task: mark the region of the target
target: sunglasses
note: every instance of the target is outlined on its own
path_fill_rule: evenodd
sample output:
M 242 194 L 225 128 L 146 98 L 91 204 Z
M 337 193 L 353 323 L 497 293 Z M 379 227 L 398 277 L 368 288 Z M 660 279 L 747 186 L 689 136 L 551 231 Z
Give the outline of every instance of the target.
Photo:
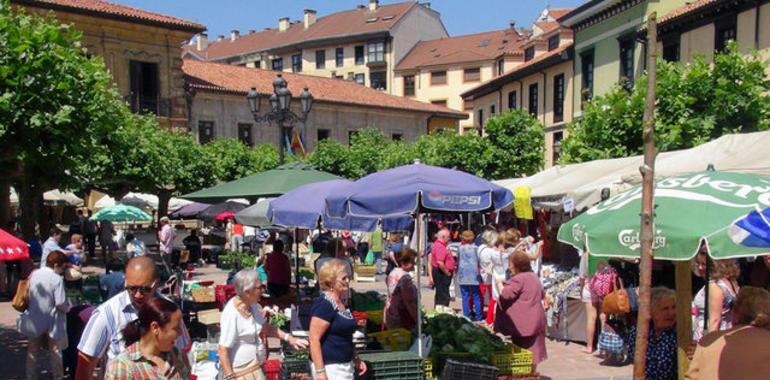
M 147 294 L 151 292 L 152 292 L 154 286 L 148 286 L 150 287 L 144 286 L 126 286 L 125 288 L 128 292 L 133 294 L 134 293 L 140 292 L 142 294 Z

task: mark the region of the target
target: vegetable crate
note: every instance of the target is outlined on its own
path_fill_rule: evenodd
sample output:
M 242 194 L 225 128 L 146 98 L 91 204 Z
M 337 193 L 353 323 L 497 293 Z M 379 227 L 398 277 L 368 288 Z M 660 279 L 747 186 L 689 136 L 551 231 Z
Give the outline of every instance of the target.
M 391 351 L 405 351 L 409 349 L 412 343 L 412 333 L 408 330 L 404 328 L 397 328 L 395 329 L 387 330 L 375 333 L 370 333 L 369 335 L 377 340 L 382 346 L 384 348 Z
M 354 267 L 354 271 L 358 278 L 359 277 L 372 277 L 372 278 L 376 275 L 377 269 L 376 270 L 376 265 L 357 265 Z
M 447 359 L 446 365 L 444 367 L 441 377 L 442 380 L 463 380 L 467 379 L 482 380 L 497 380 L 498 370 L 496 367 L 477 363 L 459 361 L 452 359 Z
M 367 316 L 366 318 L 373 323 L 377 325 L 382 325 L 383 321 L 383 310 L 379 309 L 381 310 L 374 310 L 366 311 Z
M 512 344 L 507 344 L 505 350 L 496 352 L 492 355 L 491 364 L 496 367 L 501 375 L 520 374 L 528 374 L 532 372 L 533 358 L 532 352 Z
M 450 359 L 454 359 L 457 361 L 463 361 L 468 362 L 473 360 L 471 353 L 459 352 L 450 352 L 446 353 L 432 353 L 431 356 L 426 359 L 426 361 L 430 361 L 431 368 L 433 372 L 433 374 L 437 376 L 441 374 L 447 360 Z
M 373 378 L 375 380 L 422 380 L 423 372 L 422 360 L 417 354 L 410 352 L 387 352 L 383 353 L 360 354 L 360 359 L 368 362 L 371 366 Z
M 433 358 L 429 357 L 423 360 L 423 369 L 425 376 L 425 380 L 434 380 L 433 364 L 434 362 Z
M 293 374 L 310 374 L 309 362 L 307 358 L 293 357 L 288 356 L 283 359 L 280 374 L 281 374 L 280 379 L 283 380 L 287 380 L 291 379 Z

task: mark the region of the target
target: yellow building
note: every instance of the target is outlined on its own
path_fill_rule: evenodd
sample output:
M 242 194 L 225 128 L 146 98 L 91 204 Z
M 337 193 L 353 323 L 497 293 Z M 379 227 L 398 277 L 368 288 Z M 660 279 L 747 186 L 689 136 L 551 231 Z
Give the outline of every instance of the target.
M 714 53 L 723 50 L 730 40 L 736 40 L 741 50 L 746 52 L 756 50 L 765 60 L 770 59 L 770 1 L 739 0 L 735 1 L 715 0 L 700 0 L 681 7 L 661 17 L 658 26 L 658 47 L 664 59 L 675 61 L 690 61 L 697 55 L 704 56 L 707 61 L 713 60 Z
M 483 132 L 484 123 L 489 118 L 511 109 L 524 109 L 538 119 L 545 129 L 545 167 L 551 167 L 558 159 L 560 144 L 565 136 L 567 124 L 572 120 L 573 74 L 573 48 L 572 31 L 554 21 L 536 22 L 532 36 L 520 46 L 524 53 L 524 62 L 506 73 L 461 94 L 462 100 L 473 103 L 474 126 Z
M 156 114 L 162 127 L 187 128 L 187 110 L 184 92 L 184 80 L 181 67 L 181 44 L 195 34 L 203 32 L 207 27 L 190 21 L 116 4 L 95 0 L 12 0 L 12 3 L 34 13 L 47 14 L 53 11 L 57 20 L 62 23 L 73 24 L 75 28 L 82 32 L 82 43 L 89 53 L 101 56 L 112 74 L 118 90 L 131 106 L 134 112 Z
M 267 69 L 354 81 L 393 94 L 394 68 L 418 41 L 446 37 L 447 33 L 438 12 L 430 8 L 430 4 L 413 1 L 380 5 L 378 0 L 369 0 L 368 5 L 318 18 L 315 10 L 305 9 L 302 21 L 292 21 L 287 17 L 280 18 L 276 28 L 268 28 L 262 31 L 252 30 L 242 36 L 239 31 L 233 30 L 228 37 L 221 36 L 210 42 L 206 34 L 199 34 L 193 44 L 186 46 L 183 53 L 185 58 Z

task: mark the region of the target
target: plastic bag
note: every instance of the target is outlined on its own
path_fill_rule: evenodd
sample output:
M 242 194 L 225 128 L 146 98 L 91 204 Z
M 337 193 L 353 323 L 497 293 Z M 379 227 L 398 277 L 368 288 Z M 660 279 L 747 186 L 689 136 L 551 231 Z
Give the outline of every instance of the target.
M 367 265 L 371 265 L 373 264 L 375 260 L 374 253 L 372 250 L 369 250 L 365 258 L 364 263 Z
M 430 335 L 422 334 L 422 354 L 420 358 L 425 359 L 429 356 L 432 346 L 432 338 Z M 412 345 L 408 351 L 418 354 L 418 346 L 419 340 L 415 339 Z

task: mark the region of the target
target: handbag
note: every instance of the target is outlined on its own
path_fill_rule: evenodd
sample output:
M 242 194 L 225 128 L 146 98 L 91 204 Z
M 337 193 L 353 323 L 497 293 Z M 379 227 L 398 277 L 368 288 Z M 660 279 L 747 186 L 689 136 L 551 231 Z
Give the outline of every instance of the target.
M 12 301 L 12 307 L 19 312 L 24 312 L 28 308 L 29 302 L 29 289 L 31 276 L 31 272 L 27 278 L 23 279 L 18 282 L 16 292 Z
M 599 271 L 597 271 L 591 279 L 589 283 L 590 290 L 599 298 L 603 298 L 611 292 L 612 292 L 618 279 L 618 274 L 611 266 L 606 265 Z
M 613 285 L 613 291 L 605 296 L 602 303 L 602 312 L 606 314 L 620 315 L 629 313 L 631 311 L 631 307 L 628 292 L 623 286 L 622 279 L 617 279 L 620 283 L 619 289 L 614 282 Z

